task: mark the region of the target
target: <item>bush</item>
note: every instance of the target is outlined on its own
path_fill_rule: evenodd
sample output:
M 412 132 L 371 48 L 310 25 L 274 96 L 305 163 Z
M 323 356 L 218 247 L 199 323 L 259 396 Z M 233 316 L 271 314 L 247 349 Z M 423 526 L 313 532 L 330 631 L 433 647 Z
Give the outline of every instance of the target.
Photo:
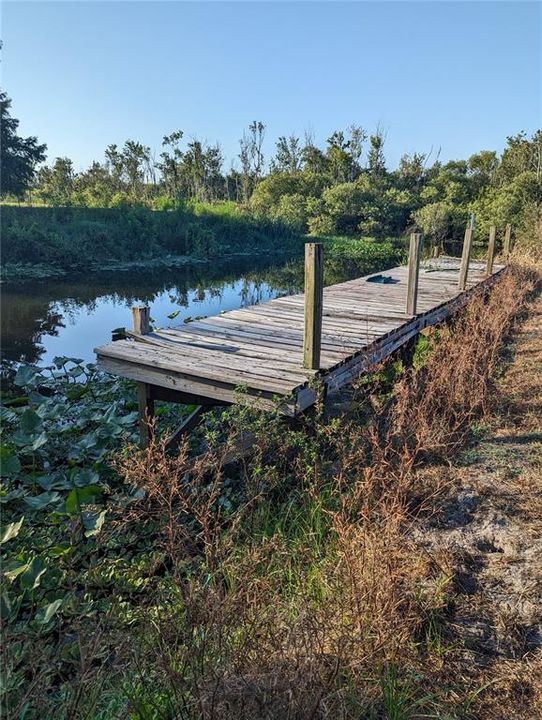
M 56 208 L 3 206 L 1 219 L 3 264 L 28 263 L 47 263 L 63 269 L 87 269 L 91 267 L 103 267 L 104 262 L 141 260 L 169 253 L 207 257 L 235 252 L 290 251 L 300 249 L 302 240 L 299 234 L 299 225 L 267 218 L 258 219 L 249 214 L 243 213 L 231 202 L 215 206 L 201 204 L 156 211 L 141 206 L 127 207 L 125 195 L 118 195 L 119 208 Z

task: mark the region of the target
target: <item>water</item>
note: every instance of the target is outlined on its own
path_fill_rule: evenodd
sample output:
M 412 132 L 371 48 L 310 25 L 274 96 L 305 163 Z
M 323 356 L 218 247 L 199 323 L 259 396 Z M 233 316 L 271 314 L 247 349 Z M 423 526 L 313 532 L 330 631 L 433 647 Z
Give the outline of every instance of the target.
M 95 361 L 94 348 L 111 340 L 111 331 L 117 327 L 131 327 L 131 306 L 135 304 L 149 304 L 156 327 L 181 325 L 187 317 L 208 316 L 268 300 L 278 295 L 300 291 L 302 283 L 302 260 L 286 261 L 252 257 L 205 264 L 188 265 L 172 270 L 139 270 L 48 280 L 1 284 L 1 300 L 2 374 L 4 383 L 12 378 L 20 361 L 42 365 L 51 363 L 54 357 L 61 355 L 80 358 L 87 362 Z M 166 317 L 177 310 L 178 314 L 173 320 Z

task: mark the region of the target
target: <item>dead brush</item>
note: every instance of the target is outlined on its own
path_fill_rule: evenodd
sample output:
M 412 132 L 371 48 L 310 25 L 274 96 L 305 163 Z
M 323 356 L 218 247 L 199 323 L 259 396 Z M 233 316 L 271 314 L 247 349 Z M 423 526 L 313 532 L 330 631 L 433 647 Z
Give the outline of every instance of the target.
M 444 458 L 453 454 L 463 443 L 473 423 L 488 411 L 488 402 L 503 340 L 513 321 L 525 305 L 528 295 L 535 288 L 536 278 L 532 272 L 516 267 L 510 269 L 495 289 L 486 296 L 476 299 L 450 327 L 440 330 L 434 350 L 423 367 L 407 372 L 396 386 L 393 401 L 377 419 L 369 434 L 372 451 L 373 465 L 387 467 L 390 473 L 401 478 L 410 476 L 413 467 L 425 459 L 433 457 Z
M 415 659 L 415 653 L 410 638 L 422 619 L 416 594 L 416 578 L 425 571 L 425 561 L 414 554 L 408 543 L 400 542 L 396 532 L 380 528 L 377 533 L 361 526 L 344 525 L 338 517 L 323 560 L 316 562 L 311 548 L 300 549 L 299 568 L 294 589 L 278 568 L 293 549 L 276 537 L 244 554 L 232 551 L 221 572 L 229 578 L 229 592 L 218 592 L 212 580 L 192 579 L 182 607 L 174 604 L 162 610 L 136 651 L 137 664 L 143 668 L 159 668 L 160 685 L 176 698 L 176 718 L 251 719 L 358 717 L 378 696 L 378 668 Z M 156 673 L 147 671 L 149 685 L 146 695 L 156 690 Z
M 427 458 L 451 456 L 463 443 L 473 422 L 486 412 L 502 341 L 536 280 L 532 272 L 513 267 L 487 297 L 477 299 L 449 328 L 443 328 L 424 367 L 404 373 L 391 397 L 369 426 L 317 416 L 308 435 L 261 422 L 256 428 L 235 426 L 226 445 L 193 464 L 184 444 L 176 457 L 168 457 L 163 446 L 155 443 L 147 452 L 132 454 L 117 466 L 125 481 L 144 490 L 145 498 L 132 507 L 125 521 L 151 523 L 156 528 L 156 541 L 169 559 L 175 589 L 166 597 L 157 597 L 145 623 L 138 625 L 129 656 L 124 659 L 137 679 L 129 693 L 135 716 L 184 720 L 256 720 L 385 717 L 381 680 L 386 667 L 424 671 L 431 645 L 422 639 L 446 604 L 442 569 L 408 540 L 412 495 L 420 492 L 414 470 Z M 223 464 L 239 432 L 254 431 L 257 437 L 256 453 L 238 464 L 239 503 L 227 511 L 221 500 L 227 483 Z M 409 717 L 408 698 L 421 713 L 421 707 L 410 689 L 401 717 Z M 425 488 L 427 498 L 437 490 Z

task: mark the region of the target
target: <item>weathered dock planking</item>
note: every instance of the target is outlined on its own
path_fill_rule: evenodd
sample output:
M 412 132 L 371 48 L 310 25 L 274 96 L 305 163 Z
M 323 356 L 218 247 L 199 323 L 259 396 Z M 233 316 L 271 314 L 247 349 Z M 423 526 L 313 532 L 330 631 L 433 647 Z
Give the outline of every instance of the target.
M 198 403 L 201 411 L 214 404 L 247 403 L 266 409 L 279 408 L 284 415 L 295 416 L 314 404 L 319 383 L 330 391 L 344 386 L 376 362 L 386 357 L 426 327 L 442 321 L 468 302 L 472 295 L 493 283 L 505 267 L 492 263 L 462 260 L 469 266 L 460 272 L 461 260 L 447 257 L 430 260 L 413 272 L 412 262 L 419 263 L 419 236 L 411 247 L 410 289 L 408 268 L 403 266 L 384 271 L 393 281 L 387 284 L 370 283 L 367 276 L 325 288 L 316 316 L 321 313 L 321 336 L 310 342 L 320 342 L 319 352 L 314 352 L 307 368 L 307 332 L 305 298 L 303 294 L 277 298 L 266 303 L 195 321 L 180 327 L 148 331 L 146 315 L 142 317 L 145 328 L 138 327 L 132 337 L 95 348 L 98 364 L 104 371 L 140 382 L 140 408 L 142 415 L 152 415 L 152 403 L 156 399 Z M 191 420 L 191 428 L 197 421 L 197 412 Z M 306 285 L 314 295 L 311 283 L 306 281 Z M 311 333 L 315 322 L 311 314 Z M 309 364 L 316 359 L 316 367 Z

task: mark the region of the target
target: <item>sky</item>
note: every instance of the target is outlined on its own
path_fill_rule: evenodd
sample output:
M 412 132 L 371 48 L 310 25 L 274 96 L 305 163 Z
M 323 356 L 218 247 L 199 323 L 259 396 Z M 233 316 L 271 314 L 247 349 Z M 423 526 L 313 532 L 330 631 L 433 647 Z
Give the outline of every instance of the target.
M 313 2 L 173 2 L 108 2 L 3 0 L 1 23 L 2 52 L 1 85 L 12 99 L 12 114 L 20 120 L 21 135 L 35 135 L 48 145 L 48 161 L 58 156 L 69 156 L 78 171 L 94 160 L 103 160 L 106 145 L 137 138 L 159 154 L 162 136 L 182 128 L 186 137 L 221 143 L 227 168 L 237 161 L 240 135 L 253 119 L 266 123 L 265 151 L 268 158 L 279 135 L 311 131 L 321 146 L 334 130 L 360 124 L 370 134 L 379 125 L 386 134 L 385 154 L 389 168 L 395 167 L 403 153 L 439 151 L 441 160 L 464 158 L 482 149 L 502 150 L 507 136 L 523 130 L 531 132 L 542 126 L 542 4 L 538 2 L 447 1 Z

